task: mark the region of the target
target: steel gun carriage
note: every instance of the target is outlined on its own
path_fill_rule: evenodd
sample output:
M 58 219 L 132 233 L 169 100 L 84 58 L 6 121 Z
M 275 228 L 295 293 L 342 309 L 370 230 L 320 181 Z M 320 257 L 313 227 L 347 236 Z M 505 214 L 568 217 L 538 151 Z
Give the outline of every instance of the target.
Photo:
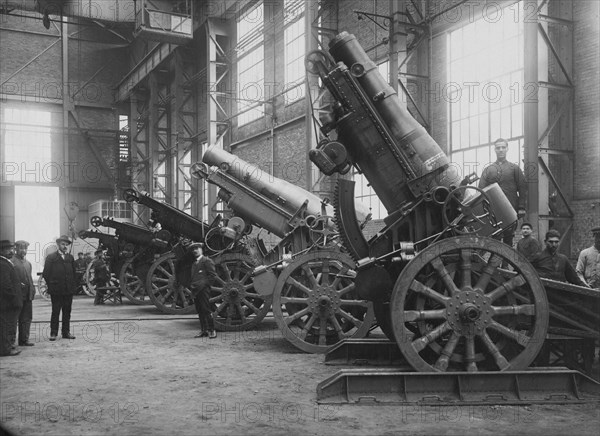
M 115 234 L 120 246 L 117 255 L 114 259 L 110 256 L 113 269 L 118 275 L 119 285 L 123 294 L 134 304 L 150 304 L 151 301 L 146 291 L 145 278 L 150 267 L 156 255 L 160 255 L 168 249 L 170 234 L 165 231 L 155 231 L 145 227 L 126 222 L 117 221 L 110 217 L 104 218 L 95 216 L 90 219 L 91 225 L 96 228 L 102 226 L 115 229 Z
M 186 249 L 190 242 L 202 242 L 206 245 L 204 252 L 213 259 L 217 273 L 216 282 L 213 287 L 215 291 L 210 300 L 215 307 L 215 327 L 219 330 L 245 330 L 258 324 L 266 315 L 270 307 L 262 296 L 255 291 L 251 276 L 255 266 L 253 258 L 246 253 L 245 240 L 247 232 L 233 221 L 227 221 L 218 216 L 210 225 L 168 204 L 152 198 L 147 194 L 128 189 L 124 193 L 124 199 L 129 202 L 136 202 L 150 208 L 152 221 L 160 225 L 163 231 L 168 231 L 171 235 L 171 251 L 163 254 L 153 262 L 146 276 L 146 288 L 154 304 L 165 313 L 176 314 L 194 313 L 195 309 L 192 294 L 189 287 L 191 264 L 194 256 Z M 248 315 L 244 317 L 235 317 L 235 308 L 239 308 Z M 234 233 L 218 231 L 225 224 L 229 224 L 229 229 L 235 229 Z
M 468 185 L 475 177 L 460 177 L 444 152 L 402 105 L 394 89 L 386 82 L 353 35 L 343 32 L 331 41 L 329 52 L 315 50 L 306 56 L 307 73 L 318 75 L 332 100 L 330 115 L 319 121 L 323 138 L 308 157 L 324 174 L 345 173 L 353 166 L 365 176 L 389 214 L 384 220 L 385 227 L 367 242 L 354 218 L 353 182 L 340 179 L 334 201 L 336 222 L 345 246 L 354 259 L 357 273 L 356 285 L 360 295 L 374 303 L 378 322 L 388 337 L 396 342 L 407 361 L 416 371 L 498 371 L 524 369 L 533 361 L 542 346 L 548 327 L 548 304 L 545 292 L 536 272 L 526 259 L 510 247 L 494 239 L 517 220 L 516 213 L 497 184 L 482 190 Z
M 261 265 L 256 268 L 253 279 L 255 287 L 270 305 L 273 299 L 273 314 L 285 338 L 301 349 L 308 352 L 323 353 L 343 339 L 364 336 L 372 325 L 374 317 L 372 305 L 357 296 L 351 271 L 353 264 L 352 259 L 341 251 L 332 219 L 333 208 L 317 196 L 297 186 L 272 176 L 218 147 L 212 146 L 203 155 L 203 162 L 193 165 L 191 172 L 194 177 L 201 178 L 221 188 L 218 195 L 235 214 L 233 222 L 239 223 L 242 228 L 252 226 L 268 231 L 280 239 L 269 251 L 259 242 L 263 248 L 260 253 Z M 218 231 L 236 231 L 225 227 Z M 367 213 L 362 213 L 359 219 L 364 220 Z

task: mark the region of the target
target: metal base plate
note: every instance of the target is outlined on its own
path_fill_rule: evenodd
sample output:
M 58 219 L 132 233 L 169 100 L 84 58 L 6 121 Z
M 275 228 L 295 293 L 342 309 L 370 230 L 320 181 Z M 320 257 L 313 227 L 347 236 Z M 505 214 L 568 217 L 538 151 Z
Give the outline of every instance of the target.
M 396 343 L 386 338 L 364 338 L 360 339 L 346 339 L 340 342 L 325 354 L 325 365 L 351 365 L 364 366 L 368 365 L 381 366 L 403 366 L 410 368 L 401 353 Z
M 369 369 L 343 369 L 317 385 L 317 402 L 323 404 L 408 404 L 431 405 L 509 405 L 532 404 L 555 404 L 600 402 L 600 383 L 578 372 L 564 368 L 538 368 L 522 371 L 488 372 L 466 373 L 462 372 L 448 373 L 421 373 L 401 371 L 397 368 L 373 368 Z

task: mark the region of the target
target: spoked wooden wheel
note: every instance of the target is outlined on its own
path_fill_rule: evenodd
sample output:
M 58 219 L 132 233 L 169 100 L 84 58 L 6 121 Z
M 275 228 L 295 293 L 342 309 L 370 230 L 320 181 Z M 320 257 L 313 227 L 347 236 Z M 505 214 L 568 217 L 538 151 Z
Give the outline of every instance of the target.
M 151 266 L 146 277 L 146 289 L 152 302 L 161 312 L 171 314 L 188 314 L 195 313 L 195 309 L 193 297 L 190 289 L 177 283 L 175 266 L 176 260 L 176 254 L 169 252 L 158 258 Z
M 258 293 L 254 288 L 252 275 L 255 265 L 251 257 L 247 255 L 230 253 L 213 258 L 217 275 L 210 293 L 210 303 L 216 307 L 213 313 L 215 328 L 222 331 L 241 331 L 257 326 L 264 318 L 271 308 L 272 295 L 265 296 Z
M 403 354 L 412 367 L 420 372 L 443 371 L 500 371 L 525 369 L 535 358 L 542 346 L 548 329 L 549 310 L 545 290 L 534 269 L 524 257 L 507 245 L 489 238 L 472 236 L 458 236 L 441 241 L 426 248 L 409 263 L 397 279 L 392 295 L 391 312 L 394 335 Z M 515 273 L 499 268 L 503 263 L 511 265 Z
M 39 279 L 38 280 L 38 292 L 41 297 L 46 300 L 50 300 L 50 295 L 48 292 L 48 288 L 43 276 L 40 275 Z
M 288 265 L 279 276 L 273 295 L 273 314 L 285 338 L 303 351 L 314 353 L 324 353 L 343 339 L 364 337 L 372 325 L 374 318 L 373 308 L 371 302 L 359 299 L 355 287 L 353 275 L 349 273 L 355 263 L 350 257 L 335 250 L 321 250 L 300 256 Z
M 93 262 L 90 262 L 87 266 L 85 274 L 85 286 L 83 286 L 83 290 L 88 296 L 95 297 L 96 293 L 95 290 L 95 286 L 93 282 L 95 276 L 94 271 L 93 267 L 92 269 Z
M 140 305 L 152 304 L 152 302 L 146 291 L 145 280 L 144 282 L 145 274 L 142 276 L 138 275 L 142 273 L 140 271 L 148 270 L 148 266 L 144 269 L 140 268 L 134 268 L 134 262 L 135 258 L 130 258 L 126 260 L 121 268 L 119 275 L 119 280 L 121 291 L 133 304 Z

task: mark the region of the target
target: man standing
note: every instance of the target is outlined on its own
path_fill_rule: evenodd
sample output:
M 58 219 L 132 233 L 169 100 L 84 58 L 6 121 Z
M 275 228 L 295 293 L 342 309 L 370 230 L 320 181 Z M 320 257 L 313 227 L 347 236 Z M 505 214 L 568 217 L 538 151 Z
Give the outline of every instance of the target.
M 532 264 L 538 272 L 541 277 L 559 281 L 568 282 L 576 285 L 588 287 L 578 276 L 575 270 L 571 265 L 565 255 L 558 253 L 558 248 L 560 241 L 561 234 L 556 230 L 551 230 L 546 233 L 545 240 L 546 248 L 531 259 Z
M 212 283 L 216 274 L 214 263 L 211 259 L 203 255 L 203 243 L 192 243 L 189 248 L 192 252 L 195 259 L 192 265 L 191 276 L 191 290 L 194 297 L 195 306 L 199 317 L 201 329 L 200 333 L 194 337 L 203 337 L 216 338 L 216 334 L 209 297 Z
M 14 336 L 19 313 L 22 305 L 22 300 L 20 286 L 13 263 L 10 261 L 14 254 L 13 249 L 14 245 L 8 240 L 1 240 L 0 243 L 0 356 L 14 356 L 19 354 L 20 350 L 15 350 L 12 346 L 12 337 Z
M 519 219 L 523 218 L 526 213 L 526 199 L 527 191 L 526 180 L 523 172 L 517 164 L 508 162 L 506 158 L 508 147 L 508 140 L 500 138 L 495 141 L 495 151 L 497 158 L 496 162 L 485 168 L 479 181 L 479 188 L 482 189 L 494 183 L 498 184 L 506 196 L 517 213 Z M 516 223 L 512 227 L 506 230 L 503 237 L 503 242 L 510 246 L 514 245 L 513 244 L 514 233 L 516 228 Z
M 579 256 L 576 268 L 576 272 L 581 280 L 588 284 L 591 288 L 600 289 L 600 227 L 596 227 L 591 229 L 594 239 L 594 244 L 590 247 L 582 250 Z
M 32 302 L 35 296 L 35 287 L 32 278 L 32 265 L 25 257 L 27 253 L 29 242 L 23 240 L 15 241 L 15 246 L 16 250 L 15 255 L 12 259 L 18 279 L 20 283 L 20 288 L 22 295 L 23 304 L 18 317 L 18 346 L 33 346 L 34 344 L 29 341 L 30 332 L 30 328 L 32 320 Z
M 73 256 L 66 251 L 71 242 L 68 236 L 64 235 L 55 241 L 59 250 L 47 256 L 42 274 L 48 286 L 48 292 L 51 296 L 52 308 L 50 327 L 51 330 L 50 341 L 55 341 L 58 335 L 59 319 L 60 313 L 62 310 L 62 337 L 68 339 L 75 339 L 75 336 L 70 334 L 70 320 L 73 295 L 76 291 L 75 274 L 75 262 Z
M 532 235 L 533 229 L 531 223 L 525 222 L 521 225 L 522 239 L 517 242 L 517 251 L 523 254 L 528 260 L 532 259 L 534 255 L 541 251 L 541 247 L 538 241 Z

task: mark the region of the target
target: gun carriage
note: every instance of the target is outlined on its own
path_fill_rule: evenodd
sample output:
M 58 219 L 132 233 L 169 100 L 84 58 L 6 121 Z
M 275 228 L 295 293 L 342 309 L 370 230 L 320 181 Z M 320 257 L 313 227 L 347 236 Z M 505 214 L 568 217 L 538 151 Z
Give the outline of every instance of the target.
M 255 263 L 245 248 L 245 229 L 232 221 L 228 223 L 233 232 L 223 232 L 218 230 L 227 221 L 218 216 L 210 225 L 170 205 L 152 198 L 147 194 L 128 189 L 124 193 L 124 199 L 129 202 L 136 202 L 146 206 L 152 211 L 151 217 L 154 222 L 171 234 L 171 251 L 164 253 L 152 263 L 146 276 L 146 288 L 154 304 L 163 312 L 173 314 L 193 313 L 195 309 L 192 293 L 189 288 L 191 265 L 193 257 L 186 247 L 192 242 L 202 242 L 206 245 L 204 252 L 213 259 L 217 273 L 215 289 L 219 290 L 219 294 L 212 297 L 210 302 L 221 309 L 231 306 L 232 298 L 239 294 L 256 295 L 251 278 Z M 237 322 L 232 322 L 232 308 L 227 309 L 223 314 L 215 317 L 215 327 L 220 330 L 242 330 L 255 326 L 264 318 L 269 308 L 259 304 L 253 305 L 250 300 L 236 297 L 232 304 L 241 305 L 250 304 L 256 311 Z
M 221 188 L 218 195 L 235 214 L 233 221 L 237 223 L 243 222 L 245 227 L 254 226 L 271 233 L 280 239 L 269 251 L 258 238 L 260 264 L 254 272 L 254 284 L 267 307 L 273 299 L 273 314 L 285 338 L 302 350 L 309 352 L 324 353 L 344 338 L 363 337 L 371 327 L 374 317 L 372 305 L 358 297 L 354 285 L 354 278 L 350 272 L 353 266 L 353 260 L 341 251 L 332 219 L 333 207 L 315 195 L 299 187 L 266 173 L 222 149 L 212 145 L 203 155 L 203 162 L 193 165 L 191 172 L 194 177 L 201 178 Z M 238 307 L 237 317 L 248 316 Z M 235 230 L 225 227 L 219 230 L 225 232 Z M 364 220 L 367 213 L 361 213 L 360 219 Z
M 90 224 L 96 228 L 102 226 L 115 229 L 115 235 L 119 244 L 119 250 L 115 257 L 111 257 L 111 268 L 117 275 L 121 292 L 134 304 L 150 304 L 151 301 L 146 291 L 145 278 L 154 258 L 168 250 L 168 246 L 171 235 L 165 231 L 155 231 L 145 227 L 126 222 L 117 221 L 112 218 L 103 218 L 95 216 L 90 219 Z
M 98 239 L 98 249 L 103 249 L 107 251 L 107 256 L 110 260 L 111 264 L 111 270 L 118 271 L 116 268 L 121 268 L 118 264 L 119 255 L 124 247 L 125 243 L 121 241 L 114 235 L 103 233 L 97 230 L 82 230 L 78 232 L 78 237 L 82 239 Z M 87 265 L 84 277 L 85 285 L 83 288 L 86 294 L 90 296 L 95 296 L 94 273 L 92 268 L 93 262 L 91 262 Z
M 496 183 L 483 190 L 469 186 L 474 176 L 461 177 L 438 145 L 402 105 L 394 89 L 386 82 L 353 35 L 343 32 L 330 42 L 329 51 L 313 51 L 306 56 L 307 73 L 318 75 L 331 96 L 331 113 L 319 121 L 323 138 L 308 157 L 324 174 L 345 173 L 353 166 L 366 177 L 389 214 L 384 220 L 385 227 L 369 241 L 365 239 L 354 217 L 353 182 L 339 179 L 334 203 L 336 223 L 345 247 L 354 259 L 356 268 L 356 285 L 360 296 L 374 302 L 377 321 L 388 337 L 396 342 L 406 360 L 416 371 L 499 371 L 524 369 L 533 361 L 543 344 L 548 328 L 549 311 L 547 297 L 537 273 L 521 254 L 495 239 L 518 219 L 516 213 Z

